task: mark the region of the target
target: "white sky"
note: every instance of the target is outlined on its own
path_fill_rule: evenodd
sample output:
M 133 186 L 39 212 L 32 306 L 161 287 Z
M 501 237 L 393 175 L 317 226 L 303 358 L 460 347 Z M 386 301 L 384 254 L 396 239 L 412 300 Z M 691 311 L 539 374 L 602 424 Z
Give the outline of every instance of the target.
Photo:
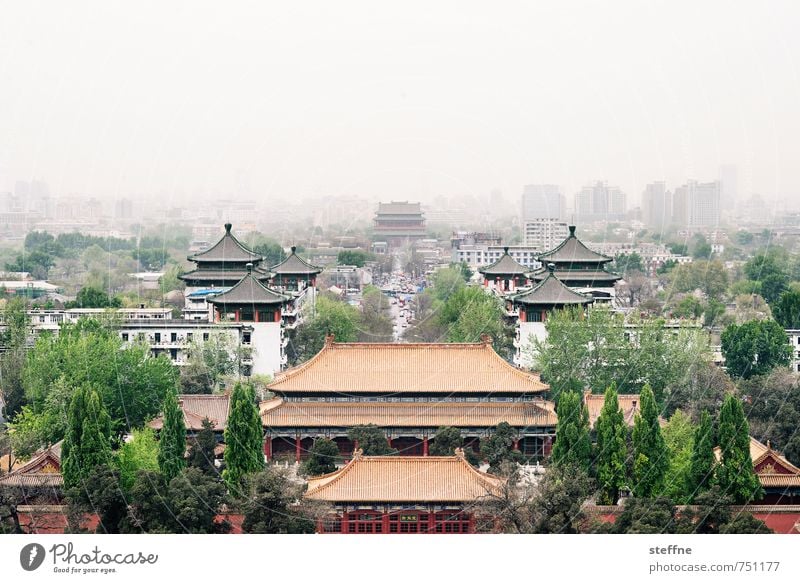
M 560 183 L 568 196 L 589 180 L 604 179 L 621 186 L 635 204 L 646 181 L 666 179 L 670 188 L 688 178 L 717 179 L 719 164 L 738 164 L 740 195 L 756 191 L 769 198 L 800 196 L 800 74 L 800 2 L 627 2 L 341 2 L 211 2 L 25 2 L 0 0 L 0 191 L 19 179 L 44 178 L 56 194 L 81 193 L 111 197 L 159 193 L 248 193 L 264 199 L 339 194 L 419 200 L 463 194 L 481 195 L 497 187 L 508 197 L 518 197 L 525 182 Z

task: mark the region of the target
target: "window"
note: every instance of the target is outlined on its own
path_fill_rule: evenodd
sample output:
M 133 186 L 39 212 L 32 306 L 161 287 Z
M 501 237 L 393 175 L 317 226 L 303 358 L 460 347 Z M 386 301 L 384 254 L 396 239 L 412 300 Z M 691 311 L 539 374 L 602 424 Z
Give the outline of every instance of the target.
M 177 334 L 176 332 L 172 332 L 170 335 L 170 341 L 174 343 L 177 342 Z
M 121 337 L 124 342 L 126 342 L 129 340 L 129 336 L 128 333 L 123 333 L 122 332 Z
M 154 333 L 154 342 L 156 343 L 160 343 L 161 341 L 161 333 Z
M 203 341 L 208 341 L 209 339 L 209 333 L 203 333 Z
M 526 311 L 527 321 L 532 322 L 542 322 L 542 312 L 538 311 Z
M 186 337 L 187 341 L 191 342 L 193 339 L 193 333 L 190 332 L 186 334 Z
M 177 360 L 178 350 L 174 348 L 170 349 L 170 356 L 171 360 L 175 361 Z
M 251 333 L 249 332 L 244 332 L 243 334 L 242 343 L 245 344 L 250 344 L 251 342 Z

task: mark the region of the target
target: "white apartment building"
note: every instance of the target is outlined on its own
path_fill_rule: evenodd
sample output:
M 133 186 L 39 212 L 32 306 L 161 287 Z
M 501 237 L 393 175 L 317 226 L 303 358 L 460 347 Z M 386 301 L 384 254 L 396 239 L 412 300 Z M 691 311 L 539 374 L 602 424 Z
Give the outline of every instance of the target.
M 505 247 L 501 245 L 484 245 L 477 244 L 473 245 L 462 245 L 458 248 L 452 248 L 452 261 L 455 263 L 465 263 L 473 270 L 493 263 L 497 261 L 503 256 Z M 542 249 L 532 247 L 524 246 L 508 246 L 508 252 L 510 256 L 525 267 L 529 267 L 533 270 L 538 268 L 542 265 L 535 259 L 537 255 L 542 252 Z
M 524 245 L 542 251 L 546 251 L 554 248 L 564 240 L 568 235 L 568 224 L 555 219 L 545 218 L 537 218 L 535 219 L 526 219 L 523 224 Z

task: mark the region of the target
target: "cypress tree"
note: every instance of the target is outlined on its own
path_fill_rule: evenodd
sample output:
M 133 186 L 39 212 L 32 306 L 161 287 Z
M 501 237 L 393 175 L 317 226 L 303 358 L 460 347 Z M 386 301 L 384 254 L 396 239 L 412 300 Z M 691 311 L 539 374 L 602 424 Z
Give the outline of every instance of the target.
M 641 401 L 641 411 L 635 418 L 632 438 L 633 446 L 633 470 L 632 491 L 637 497 L 652 498 L 658 495 L 662 490 L 665 475 L 669 465 L 668 449 L 661 433 L 658 411 L 653 393 L 649 385 L 645 385 L 640 395 Z
M 263 444 L 263 430 L 254 392 L 252 386 L 237 383 L 234 388 L 231 397 L 228 422 L 224 435 L 226 447 L 224 454 L 225 468 L 222 476 L 231 491 L 238 491 L 245 476 L 261 471 L 264 467 Z
M 575 390 L 561 393 L 557 408 L 558 419 L 556 431 L 556 440 L 552 452 L 552 460 L 554 464 L 563 466 L 568 465 L 576 466 L 588 473 L 590 464 L 591 450 L 591 442 L 589 432 L 589 424 L 588 409 L 582 401 L 581 394 Z
M 697 495 L 707 490 L 711 484 L 716 460 L 714 453 L 714 432 L 711 417 L 707 411 L 703 411 L 700 422 L 695 431 L 690 469 L 687 477 L 686 492 L 690 500 L 694 499 Z
M 202 427 L 201 431 L 192 437 L 188 458 L 188 466 L 195 467 L 206 473 L 213 475 L 217 473 L 214 462 L 215 458 L 214 451 L 217 444 L 215 435 L 213 431 L 214 424 L 207 417 L 202 420 Z
M 110 418 L 103 405 L 97 392 L 86 387 L 80 387 L 74 391 L 68 412 L 67 430 L 62 447 L 62 464 L 61 468 L 65 490 L 78 487 L 95 467 L 108 464 L 110 457 Z
M 720 412 L 719 423 L 719 442 L 721 453 L 721 459 L 716 474 L 719 485 L 723 493 L 731 497 L 735 503 L 742 504 L 763 497 L 763 490 L 754 469 L 750 452 L 750 443 L 749 426 L 744 414 L 743 408 L 740 400 L 729 393 L 726 397 Z
M 600 502 L 606 504 L 616 504 L 619 499 L 620 491 L 626 484 L 627 432 L 622 411 L 619 406 L 616 388 L 613 384 L 605 392 L 604 404 L 596 423 L 597 444 L 596 467 L 597 479 L 600 491 Z
M 163 424 L 160 435 L 158 457 L 159 468 L 167 483 L 177 476 L 186 465 L 185 455 L 186 449 L 186 431 L 183 414 L 179 406 L 175 387 L 170 387 L 166 393 L 163 405 Z

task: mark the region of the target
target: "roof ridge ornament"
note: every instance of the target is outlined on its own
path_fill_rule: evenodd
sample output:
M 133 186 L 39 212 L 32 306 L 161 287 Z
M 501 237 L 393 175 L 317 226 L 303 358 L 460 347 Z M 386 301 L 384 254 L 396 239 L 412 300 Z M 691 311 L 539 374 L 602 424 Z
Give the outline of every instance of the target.
M 576 225 L 570 225 L 569 227 L 570 237 L 575 237 L 576 227 Z
M 225 229 L 227 234 L 229 234 L 231 233 L 232 225 L 230 222 L 224 224 Z
M 292 245 L 290 249 L 291 249 L 291 254 L 296 254 L 296 246 L 294 245 Z

